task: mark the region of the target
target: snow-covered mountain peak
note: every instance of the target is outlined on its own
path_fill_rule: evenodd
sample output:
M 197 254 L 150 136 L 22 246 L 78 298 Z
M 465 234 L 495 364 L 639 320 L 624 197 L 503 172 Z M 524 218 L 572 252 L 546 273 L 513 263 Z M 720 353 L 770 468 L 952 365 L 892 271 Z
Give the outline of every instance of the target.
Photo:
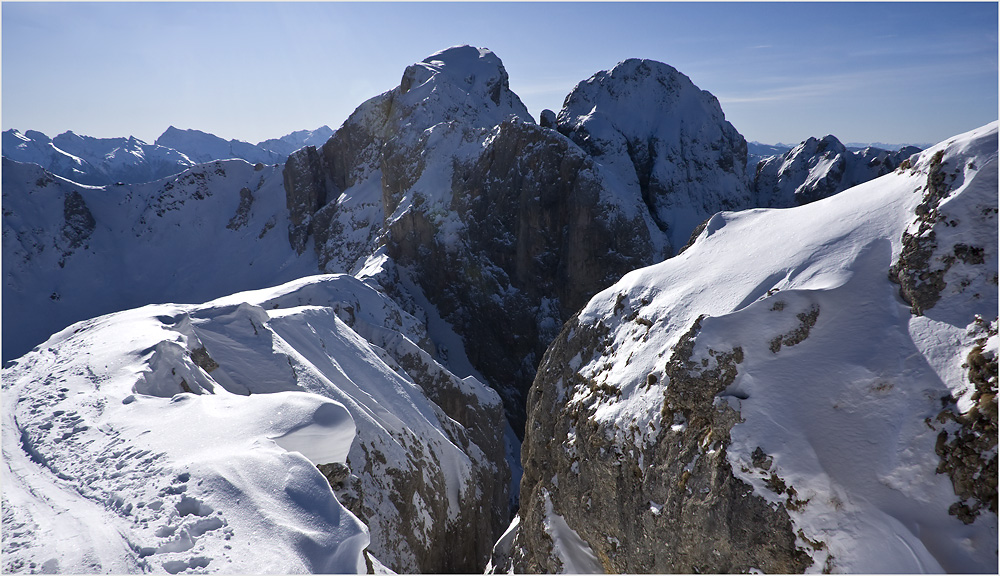
M 33 140 L 42 143 L 47 143 L 52 141 L 47 135 L 38 131 L 32 130 L 27 130 L 21 137 L 22 140 Z M 19 134 L 16 130 L 12 132 L 15 134 Z
M 559 124 L 574 128 L 597 119 L 589 117 L 589 112 L 595 109 L 604 117 L 616 116 L 616 124 L 624 128 L 630 128 L 629 132 L 656 134 L 667 129 L 678 130 L 680 123 L 664 112 L 669 111 L 697 112 L 698 117 L 706 113 L 714 120 L 724 121 L 724 115 L 717 99 L 710 93 L 700 89 L 685 75 L 669 65 L 658 61 L 643 59 L 627 59 L 608 71 L 601 71 L 576 86 L 567 97 L 559 117 Z
M 906 147 L 894 152 L 871 147 L 854 153 L 831 134 L 820 138 L 810 137 L 785 153 L 764 158 L 756 166 L 753 184 L 757 205 L 769 207 L 788 207 L 807 203 L 827 197 L 895 170 L 904 160 L 920 150 L 914 147 Z
M 241 158 L 253 163 L 258 162 L 272 164 L 280 162 L 284 159 L 284 155 L 246 142 L 234 139 L 228 141 L 214 135 L 199 130 L 189 129 L 179 129 L 171 125 L 161 136 L 156 139 L 155 144 L 174 149 L 186 155 L 196 162 L 207 162 L 218 159 Z
M 793 148 L 793 155 L 802 154 L 819 155 L 830 155 L 842 153 L 846 151 L 846 147 L 834 136 L 829 134 L 818 139 L 811 136 L 797 146 Z
M 749 207 L 751 200 L 746 169 L 747 146 L 745 140 L 725 118 L 718 100 L 692 83 L 690 79 L 669 65 L 650 60 L 629 59 L 580 83 L 567 97 L 557 119 L 557 130 L 570 138 L 621 181 L 620 188 L 628 195 L 642 198 L 657 226 L 668 235 L 675 250 L 684 244 L 695 227 L 719 209 L 739 209 Z
M 499 57 L 490 50 L 466 45 L 452 47 L 436 53 L 406 68 L 402 77 L 398 92 L 405 106 L 423 109 L 430 113 L 428 120 L 446 121 L 460 118 L 478 127 L 491 127 L 513 115 L 527 122 L 535 122 L 519 97 L 510 90 L 507 73 Z
M 302 130 L 294 131 L 280 138 L 270 139 L 258 143 L 257 146 L 283 155 L 288 155 L 301 148 L 307 146 L 322 146 L 332 136 L 334 132 L 329 126 L 324 125 L 314 130 Z

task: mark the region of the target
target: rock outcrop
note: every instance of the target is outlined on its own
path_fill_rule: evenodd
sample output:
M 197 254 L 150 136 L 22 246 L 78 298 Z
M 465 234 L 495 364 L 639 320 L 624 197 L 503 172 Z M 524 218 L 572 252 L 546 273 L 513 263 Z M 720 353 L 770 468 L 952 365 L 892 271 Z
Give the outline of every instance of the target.
M 82 247 L 93 232 L 96 226 L 96 222 L 84 199 L 80 193 L 74 190 L 64 196 L 63 208 L 64 222 L 62 229 L 62 236 L 65 243 L 63 247 L 63 254 L 60 260 L 60 266 L 65 265 L 65 258 L 78 248 Z
M 734 475 L 725 455 L 731 429 L 739 420 L 739 413 L 727 406 L 713 407 L 713 399 L 735 380 L 744 353 L 739 347 L 706 355 L 707 365 L 692 355 L 701 320 L 677 343 L 663 373 L 646 377 L 652 386 L 661 378 L 669 382 L 661 409 L 662 424 L 655 428 L 655 439 L 647 445 L 621 445 L 594 418 L 603 398 L 621 399 L 621 390 L 573 371 L 573 362 L 592 363 L 615 353 L 606 326 L 582 324 L 574 317 L 547 353 L 529 398 L 529 427 L 522 453 L 524 468 L 520 529 L 506 558 L 494 558 L 494 565 L 521 573 L 566 572 L 567 551 L 555 545 L 547 527 L 555 510 L 588 545 L 605 573 L 737 573 L 756 568 L 766 573 L 799 573 L 812 563 L 807 554 L 796 548 L 796 535 L 787 513 L 782 507 L 775 508 Z M 565 401 L 582 393 L 590 398 L 576 404 Z
M 595 297 L 566 326 L 547 351 L 529 395 L 519 516 L 494 549 L 492 570 L 525 572 L 599 570 L 610 572 L 941 572 L 994 572 L 997 566 L 996 496 L 997 123 L 937 145 L 895 172 L 821 201 L 791 209 L 720 213 L 709 219 L 683 255 L 631 273 Z M 944 270 L 934 304 L 913 313 L 888 277 L 929 276 L 909 264 Z M 909 236 L 929 238 L 926 259 L 906 258 Z M 933 534 L 914 527 L 936 525 Z

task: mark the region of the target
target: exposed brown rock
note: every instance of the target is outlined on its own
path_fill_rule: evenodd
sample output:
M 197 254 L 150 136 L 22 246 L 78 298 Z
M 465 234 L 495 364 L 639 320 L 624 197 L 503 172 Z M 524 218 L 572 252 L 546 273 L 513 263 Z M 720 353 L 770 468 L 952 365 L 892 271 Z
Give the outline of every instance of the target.
M 712 362 L 692 357 L 701 319 L 679 341 L 663 370 L 669 380 L 660 417 L 664 424 L 651 445 L 615 444 L 606 425 L 593 420 L 594 410 L 583 403 L 566 405 L 579 387 L 595 388 L 570 367 L 570 360 L 578 355 L 585 364 L 592 357 L 609 353 L 606 329 L 599 323 L 595 326 L 580 325 L 575 319 L 569 322 L 546 355 L 531 391 L 528 427 L 522 452 L 525 474 L 522 483 L 521 524 L 510 555 L 493 559 L 501 571 L 540 572 L 560 568 L 544 529 L 543 492 L 552 502 L 554 510 L 586 541 L 608 573 L 738 573 L 755 568 L 765 572 L 800 573 L 812 563 L 807 553 L 796 546 L 796 535 L 783 504 L 774 509 L 733 473 L 725 455 L 731 429 L 740 415 L 726 405 L 716 406 L 713 398 L 735 380 L 743 349 L 710 352 Z M 763 468 L 768 458 L 762 452 L 758 460 Z M 665 423 L 683 423 L 676 430 Z

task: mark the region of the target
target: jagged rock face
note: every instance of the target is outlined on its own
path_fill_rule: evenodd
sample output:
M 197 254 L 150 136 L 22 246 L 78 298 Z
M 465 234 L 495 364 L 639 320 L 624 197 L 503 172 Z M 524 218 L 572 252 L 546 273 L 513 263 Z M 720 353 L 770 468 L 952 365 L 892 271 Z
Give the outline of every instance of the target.
M 744 353 L 739 347 L 714 354 L 714 366 L 705 367 L 692 356 L 700 319 L 674 348 L 674 355 L 666 366 L 665 375 L 670 381 L 661 410 L 664 422 L 684 422 L 683 427 L 660 426 L 654 442 L 644 446 L 619 446 L 593 418 L 600 402 L 565 403 L 587 389 L 594 400 L 601 395 L 620 396 L 620 390 L 580 376 L 570 367 L 577 361 L 587 362 L 612 353 L 612 341 L 604 325 L 582 325 L 574 317 L 547 353 L 530 396 L 529 438 L 522 453 L 525 470 L 523 486 L 531 491 L 522 494 L 521 528 L 513 542 L 513 554 L 494 560 L 495 565 L 521 573 L 569 571 L 561 552 L 553 549 L 553 536 L 547 528 L 548 517 L 556 511 L 588 545 L 605 573 L 740 573 L 756 567 L 766 573 L 801 573 L 811 562 L 807 554 L 796 549 L 795 533 L 785 510 L 773 508 L 748 485 L 735 477 L 725 455 L 730 431 L 740 415 L 729 407 L 713 408 L 713 398 L 733 382 Z
M 312 222 L 314 214 L 327 203 L 327 185 L 323 176 L 321 158 L 314 147 L 307 147 L 301 153 L 291 156 L 282 171 L 285 190 L 294 192 L 286 194 L 286 204 L 288 209 L 290 222 L 288 232 L 289 242 L 298 254 L 302 254 L 307 246 L 307 241 L 313 230 Z
M 969 290 L 980 266 L 994 262 L 997 257 L 995 242 L 977 236 L 971 231 L 997 224 L 997 208 L 989 197 L 982 197 L 971 207 L 962 202 L 948 204 L 947 200 L 953 190 L 965 183 L 966 172 L 977 169 L 974 161 L 969 165 L 947 160 L 942 150 L 932 156 L 928 164 L 926 183 L 919 192 L 923 193 L 922 200 L 914 211 L 916 217 L 902 236 L 903 249 L 898 259 L 890 270 L 890 279 L 900 285 L 900 296 L 909 303 L 914 314 L 924 314 L 936 305 L 947 288 L 950 293 L 964 293 L 972 307 L 983 298 L 981 291 L 996 288 L 996 278 L 992 277 L 992 284 Z M 939 241 L 939 236 L 943 236 L 949 240 Z
M 64 206 L 63 210 L 65 223 L 62 230 L 62 235 L 66 242 L 66 246 L 60 263 L 63 265 L 67 256 L 71 255 L 73 251 L 81 247 L 93 232 L 96 226 L 96 222 L 83 197 L 76 191 L 71 191 L 64 196 Z
M 512 283 L 532 301 L 554 296 L 558 299 L 560 316 L 567 319 L 595 293 L 623 274 L 653 257 L 653 244 L 641 218 L 631 217 L 604 200 L 604 191 L 593 161 L 570 142 L 556 133 L 527 123 L 512 121 L 501 124 L 490 139 L 485 151 L 475 162 L 462 165 L 452 182 L 454 193 L 453 207 L 468 224 L 471 254 L 484 254 L 512 278 Z
M 516 422 L 523 422 L 524 393 L 547 343 L 554 338 L 563 322 L 595 293 L 626 272 L 652 259 L 653 250 L 641 217 L 630 219 L 602 201 L 602 185 L 589 158 L 558 133 L 519 121 L 501 123 L 478 159 L 456 166 L 452 182 L 453 196 L 451 207 L 465 227 L 461 243 L 444 244 L 437 236 L 431 224 L 417 212 L 390 227 L 389 253 L 402 263 L 414 265 L 426 291 L 434 295 L 442 312 L 466 338 L 466 352 L 479 370 L 494 382 L 515 381 L 518 393 L 507 393 L 507 407 Z
M 535 126 L 520 100 L 509 89 L 507 75 L 498 58 L 489 51 L 465 46 L 443 51 L 407 68 L 399 87 L 364 103 L 320 150 L 304 149 L 291 156 L 284 172 L 293 225 L 289 235 L 298 250 L 311 234 L 321 265 L 327 270 L 357 270 L 380 244 L 396 263 L 413 270 L 417 285 L 463 337 L 471 361 L 502 393 L 517 430 L 523 425 L 523 398 L 544 348 L 567 318 L 593 294 L 633 268 L 657 260 L 665 244 L 637 194 L 632 199 L 615 191 L 606 174 L 579 147 L 556 131 Z M 324 206 L 316 207 L 317 198 L 326 198 Z
M 657 227 L 668 235 L 674 252 L 683 245 L 696 225 L 719 210 L 735 210 L 752 207 L 747 171 L 747 142 L 725 118 L 718 100 L 708 92 L 698 89 L 687 77 L 668 65 L 648 60 L 630 59 L 577 85 L 567 98 L 557 120 L 559 131 L 569 137 L 615 175 L 628 193 L 640 195 Z
M 996 254 L 997 128 L 995 123 L 936 146 L 896 172 L 821 201 L 790 209 L 715 214 L 683 255 L 630 273 L 588 303 L 549 347 L 528 397 L 528 419 L 522 453 L 521 507 L 517 521 L 495 548 L 491 566 L 498 571 L 721 572 L 791 572 L 996 571 L 996 458 L 997 258 Z M 931 272 L 951 256 L 937 303 L 916 316 L 887 277 L 890 269 L 906 269 L 907 235 L 917 236 L 928 218 L 938 230 L 928 260 Z M 935 209 L 925 209 L 928 188 L 935 190 Z M 936 525 L 934 534 L 911 527 Z
M 810 138 L 784 154 L 766 158 L 757 165 L 753 180 L 753 187 L 756 205 L 763 207 L 787 207 L 801 205 L 831 196 L 849 188 L 891 172 L 905 160 L 921 150 L 914 147 L 905 147 L 895 152 L 870 147 L 857 152 L 851 152 L 834 136 L 828 135 L 820 139 Z

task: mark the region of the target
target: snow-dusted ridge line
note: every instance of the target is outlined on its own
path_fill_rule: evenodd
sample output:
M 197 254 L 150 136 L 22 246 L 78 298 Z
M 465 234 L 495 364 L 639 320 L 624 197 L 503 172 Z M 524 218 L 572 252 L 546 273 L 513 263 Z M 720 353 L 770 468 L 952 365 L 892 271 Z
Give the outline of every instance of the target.
M 996 467 L 996 434 L 997 222 L 997 122 L 933 146 L 892 173 L 816 202 L 793 208 L 717 213 L 685 252 L 662 263 L 630 273 L 591 300 L 548 351 L 531 394 L 520 517 L 509 555 L 493 560 L 498 569 L 537 570 L 552 566 L 553 552 L 543 536 L 550 506 L 584 539 L 608 571 L 627 572 L 686 570 L 710 571 L 981 572 L 997 572 L 997 521 L 994 492 L 973 488 Z M 913 310 L 889 274 L 902 261 L 902 268 L 927 279 L 941 271 L 943 282 L 918 288 L 940 292 L 934 305 Z
M 344 406 L 317 395 L 291 391 L 242 397 L 217 386 L 208 394 L 185 393 L 175 381 L 176 395 L 150 396 L 133 391 L 151 377 L 161 381 L 176 371 L 178 360 L 150 364 L 158 369 L 143 369 L 143 359 L 154 360 L 164 354 L 164 342 L 183 347 L 185 335 L 170 331 L 158 318 L 176 318 L 181 308 L 169 305 L 148 307 L 86 322 L 51 339 L 46 348 L 25 357 L 3 372 L 4 412 L 3 448 L 8 475 L 18 480 L 4 485 L 4 570 L 36 570 L 45 567 L 80 573 L 107 571 L 165 571 L 173 573 L 190 568 L 247 572 L 308 571 L 364 571 L 362 551 L 368 544 L 368 530 L 335 500 L 324 478 L 308 459 L 279 447 L 271 438 L 318 428 L 333 430 L 344 454 L 353 439 L 353 425 Z M 106 533 L 92 538 L 89 545 L 79 540 L 96 526 Z M 270 534 L 266 544 L 246 536 L 262 530 Z M 50 547 L 72 542 L 73 552 L 60 553 Z M 319 548 L 299 539 L 306 532 Z M 32 528 L 23 531 L 9 529 L 16 525 Z M 22 449 L 30 445 L 34 460 Z M 36 541 L 34 534 L 49 535 Z
M 322 144 L 334 133 L 327 125 L 311 131 L 303 130 L 255 144 L 234 140 L 226 141 L 211 134 L 195 130 L 179 130 L 171 126 L 152 145 L 134 137 L 110 138 L 96 138 L 79 135 L 69 131 L 51 138 L 40 132 L 29 129 L 23 133 L 12 128 L 3 133 L 3 155 L 12 160 L 37 164 L 52 173 L 84 185 L 104 185 L 118 183 L 145 183 L 176 174 L 199 163 L 236 158 L 255 163 L 260 162 L 273 164 L 283 162 L 289 154 L 304 146 Z
M 211 572 L 365 572 L 366 560 L 412 572 L 424 565 L 446 536 L 457 547 L 452 530 L 469 531 L 467 514 L 482 515 L 476 506 L 506 507 L 507 485 L 503 467 L 502 412 L 497 394 L 472 378 L 457 379 L 426 356 L 414 360 L 422 326 L 380 293 L 351 276 L 308 277 L 275 288 L 239 294 L 200 305 L 152 305 L 77 323 L 4 369 L 3 446 L 9 474 L 18 478 L 4 493 L 4 569 L 37 570 L 49 559 L 47 543 L 32 535 L 53 530 L 57 541 L 78 541 L 78 531 L 92 521 L 111 528 L 114 537 L 96 537 L 91 544 L 52 555 L 61 570 L 74 572 L 206 569 Z M 432 393 L 457 395 L 467 414 L 460 425 L 427 397 Z M 492 447 L 481 440 L 492 428 L 495 438 Z M 474 419 L 487 413 L 495 414 L 496 423 Z M 448 393 L 448 378 L 459 387 Z
M 6 361 L 25 353 L 54 332 L 83 319 L 154 302 L 199 302 L 244 289 L 268 286 L 316 272 L 316 260 L 313 254 L 296 255 L 288 245 L 285 200 L 280 169 L 269 165 L 258 168 L 240 159 L 199 164 L 177 175 L 146 184 L 94 187 L 82 186 L 53 175 L 32 164 L 3 159 L 3 321 L 6 326 L 21 326 L 18 331 L 4 330 L 3 356 Z

